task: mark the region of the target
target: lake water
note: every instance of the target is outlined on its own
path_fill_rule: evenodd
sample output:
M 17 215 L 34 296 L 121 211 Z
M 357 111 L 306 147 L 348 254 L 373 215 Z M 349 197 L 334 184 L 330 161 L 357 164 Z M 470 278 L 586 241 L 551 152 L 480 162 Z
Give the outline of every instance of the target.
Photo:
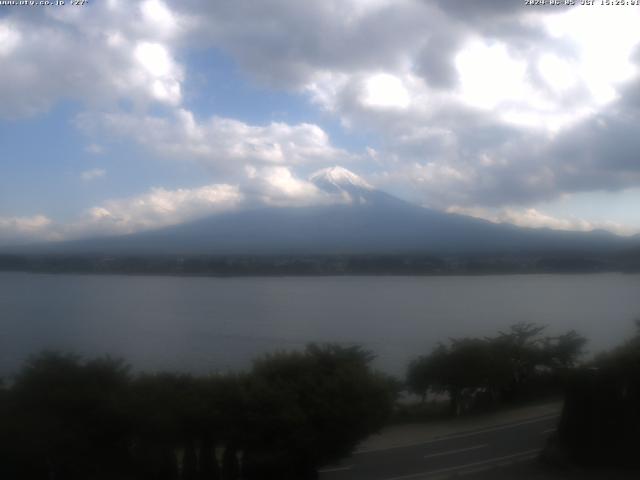
M 73 275 L 0 273 L 0 376 L 16 370 L 27 356 L 44 348 L 71 351 L 90 356 L 106 353 L 124 358 L 137 369 L 167 369 L 199 372 L 236 370 L 247 367 L 255 355 L 280 349 L 299 349 L 310 341 L 360 343 L 377 354 L 377 367 L 399 375 L 414 355 L 428 352 L 437 341 L 461 335 L 491 335 L 513 323 L 527 321 L 548 324 L 550 334 L 574 329 L 589 338 L 592 353 L 616 345 L 634 332 L 633 319 L 640 317 L 640 275 L 607 274 L 587 275 L 521 275 L 461 277 L 353 277 L 221 278 Z

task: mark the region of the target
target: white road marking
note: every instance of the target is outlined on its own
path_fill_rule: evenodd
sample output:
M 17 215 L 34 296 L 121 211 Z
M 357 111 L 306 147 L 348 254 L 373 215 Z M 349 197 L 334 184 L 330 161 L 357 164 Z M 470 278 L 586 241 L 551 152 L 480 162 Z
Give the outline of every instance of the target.
M 524 425 L 546 421 L 559 416 L 559 414 L 550 414 L 542 417 L 510 424 L 501 425 L 493 427 L 488 427 L 464 433 L 442 436 L 431 440 L 421 441 L 381 448 L 374 448 L 356 451 L 351 455 L 356 455 L 397 449 L 434 443 L 456 439 L 468 437 L 490 432 L 513 428 Z
M 417 473 L 389 478 L 384 480 L 406 480 L 415 478 L 428 477 L 445 473 L 450 472 L 463 470 L 466 468 L 478 467 L 484 465 L 496 464 L 505 460 L 518 458 L 518 460 L 522 461 L 530 459 L 534 455 L 540 452 L 539 448 L 534 450 L 529 450 L 509 455 L 489 459 L 462 465 Z M 515 461 L 509 463 L 515 463 Z
M 326 473 L 342 471 L 346 471 L 352 469 L 354 465 L 350 465 L 342 467 L 329 468 L 318 470 L 318 473 Z
M 541 432 L 541 435 L 543 435 L 557 431 L 556 430 L 556 428 L 550 428 L 552 429 L 548 429 Z
M 459 476 L 464 476 L 471 475 L 486 471 L 491 469 L 493 467 L 490 465 L 482 465 L 484 466 L 480 466 L 466 470 L 463 471 L 458 473 Z
M 468 451 L 484 448 L 488 446 L 488 444 L 483 444 L 474 446 L 471 447 L 463 448 L 452 450 L 442 452 L 426 455 L 424 457 L 425 459 L 428 458 L 436 457 L 453 454 Z

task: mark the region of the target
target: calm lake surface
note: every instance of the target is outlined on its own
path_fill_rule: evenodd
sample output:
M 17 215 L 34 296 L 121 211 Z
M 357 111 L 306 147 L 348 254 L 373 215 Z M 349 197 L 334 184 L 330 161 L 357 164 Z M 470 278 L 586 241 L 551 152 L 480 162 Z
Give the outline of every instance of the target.
M 437 341 L 453 336 L 493 334 L 513 323 L 523 320 L 548 324 L 550 334 L 574 329 L 589 338 L 591 353 L 616 345 L 634 332 L 633 319 L 640 317 L 640 275 L 608 274 L 586 275 L 519 275 L 463 277 L 347 277 L 227 278 L 65 275 L 0 273 L 0 376 L 16 370 L 28 355 L 46 348 L 70 351 L 90 356 L 109 354 L 124 358 L 137 369 L 165 369 L 204 372 L 246 368 L 257 354 L 282 349 L 300 349 L 309 341 L 359 343 L 378 354 L 377 366 L 390 373 L 402 374 L 409 359 L 429 351 Z

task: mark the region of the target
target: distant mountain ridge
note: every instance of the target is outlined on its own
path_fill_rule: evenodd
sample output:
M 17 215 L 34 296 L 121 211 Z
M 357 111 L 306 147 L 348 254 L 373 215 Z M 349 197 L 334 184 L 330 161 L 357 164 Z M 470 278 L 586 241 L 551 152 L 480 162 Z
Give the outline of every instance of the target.
M 588 253 L 611 252 L 640 244 L 637 238 L 623 238 L 605 231 L 579 232 L 524 228 L 508 224 L 496 224 L 485 220 L 428 209 L 409 203 L 374 188 L 358 176 L 340 166 L 320 170 L 309 178 L 318 189 L 345 200 L 336 204 L 302 207 L 262 207 L 218 214 L 183 224 L 132 234 L 44 244 L 23 249 L 28 252 L 97 255 L 315 255 L 384 254 L 480 255 L 522 254 L 540 252 L 583 252 Z

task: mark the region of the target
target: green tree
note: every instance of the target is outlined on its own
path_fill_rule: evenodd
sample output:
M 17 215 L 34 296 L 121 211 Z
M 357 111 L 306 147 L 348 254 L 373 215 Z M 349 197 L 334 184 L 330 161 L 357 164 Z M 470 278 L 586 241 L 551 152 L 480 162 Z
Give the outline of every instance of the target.
M 142 375 L 135 379 L 132 385 L 130 408 L 135 421 L 134 428 L 135 447 L 132 451 L 142 476 L 146 478 L 158 477 L 170 479 L 177 478 L 179 469 L 188 475 L 194 475 L 196 467 L 193 463 L 195 454 L 192 450 L 199 428 L 199 419 L 203 417 L 204 403 L 198 381 L 190 375 L 182 374 L 161 373 L 149 375 Z
M 358 347 L 320 346 L 311 345 L 305 351 L 270 355 L 258 360 L 249 374 L 200 376 L 169 373 L 141 374 L 133 378 L 124 363 L 109 358 L 86 361 L 72 355 L 45 352 L 28 361 L 10 388 L 0 388 L 0 456 L 0 472 L 3 477 L 25 480 L 48 478 L 78 479 L 199 480 L 275 479 L 281 480 L 315 478 L 318 466 L 346 456 L 360 440 L 383 425 L 393 406 L 395 391 L 389 379 L 371 369 L 372 355 Z
M 477 399 L 481 397 L 489 404 L 494 404 L 501 400 L 513 400 L 533 388 L 542 389 L 543 385 L 539 380 L 543 377 L 557 377 L 561 371 L 574 366 L 581 353 L 586 340 L 573 331 L 556 337 L 542 337 L 545 327 L 531 323 L 519 323 L 512 326 L 505 332 L 499 332 L 495 337 L 450 339 L 448 344 L 440 344 L 428 355 L 419 357 L 410 364 L 407 371 L 406 382 L 408 390 L 425 398 L 427 391 L 445 392 L 449 395 L 451 412 L 456 415 L 465 410 L 465 399 L 479 403 Z
M 637 445 L 640 432 L 640 323 L 636 335 L 611 351 L 600 355 L 586 367 L 576 370 L 569 378 L 568 387 L 555 445 L 572 460 L 581 464 L 619 467 L 628 466 L 637 468 L 640 464 Z
M 304 352 L 281 353 L 267 356 L 255 362 L 252 374 L 247 384 L 249 401 L 248 412 L 250 434 L 246 439 L 246 478 L 262 478 L 297 479 L 316 478 L 319 466 L 338 460 L 351 453 L 358 442 L 383 426 L 391 412 L 395 396 L 392 384 L 387 377 L 373 371 L 370 366 L 372 355 L 358 347 L 344 347 L 336 345 L 309 345 Z
M 123 407 L 129 380 L 128 367 L 120 361 L 107 358 L 82 363 L 78 357 L 47 352 L 30 359 L 17 377 L 11 391 L 10 414 L 13 418 L 14 425 L 18 425 L 14 439 L 19 450 L 17 454 L 20 469 L 26 469 L 20 478 L 30 478 L 40 476 L 71 479 L 94 479 L 116 477 L 128 468 L 127 440 L 129 433 L 129 422 Z

